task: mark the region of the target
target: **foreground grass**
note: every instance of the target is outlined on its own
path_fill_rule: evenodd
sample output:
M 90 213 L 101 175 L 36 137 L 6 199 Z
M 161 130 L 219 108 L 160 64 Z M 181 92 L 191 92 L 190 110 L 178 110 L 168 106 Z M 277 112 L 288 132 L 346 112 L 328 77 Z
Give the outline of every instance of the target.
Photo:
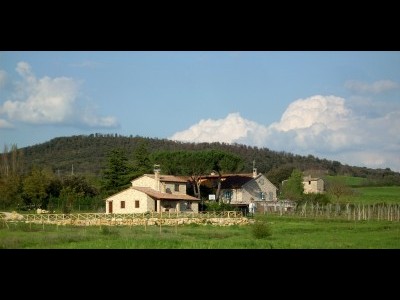
M 159 226 L 107 227 L 90 226 L 84 227 L 45 225 L 31 225 L 22 223 L 10 224 L 8 229 L 3 223 L 0 229 L 0 248 L 7 249 L 400 249 L 400 222 L 378 221 L 357 221 L 318 219 L 280 216 L 260 215 L 256 219 L 264 223 L 269 227 L 271 235 L 260 238 L 254 232 L 255 228 L 251 225 L 220 227 L 208 225 L 204 226 L 187 225 L 175 227 Z

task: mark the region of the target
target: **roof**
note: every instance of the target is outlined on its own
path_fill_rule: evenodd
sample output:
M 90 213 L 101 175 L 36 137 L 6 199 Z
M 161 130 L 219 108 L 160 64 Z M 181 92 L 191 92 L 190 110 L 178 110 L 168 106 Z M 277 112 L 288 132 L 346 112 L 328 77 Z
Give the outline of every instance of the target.
M 221 178 L 225 178 L 234 176 L 249 177 L 251 179 L 253 178 L 253 174 L 251 173 L 240 173 L 238 174 L 223 174 L 222 173 Z M 217 174 L 213 174 L 215 175 L 210 174 L 208 175 L 202 175 L 201 178 L 204 179 L 208 179 L 217 178 L 220 176 Z
M 323 180 L 320 178 L 316 178 L 318 177 L 314 178 L 310 176 L 304 176 L 303 178 L 303 182 L 310 181 L 314 181 Z
M 133 189 L 144 193 L 153 198 L 161 200 L 186 200 L 199 201 L 200 199 L 194 197 L 186 194 L 178 194 L 162 193 L 154 190 L 154 189 L 147 187 L 130 187 Z
M 252 176 L 242 175 L 229 175 L 231 176 L 227 176 L 221 183 L 221 188 L 223 189 L 236 188 L 240 188 L 246 183 L 254 179 Z
M 181 176 L 183 177 L 171 175 L 161 175 L 161 174 L 159 175 L 160 181 L 165 182 L 176 182 L 185 183 L 188 181 L 187 177 Z M 142 176 L 146 176 L 149 177 L 153 179 L 155 178 L 155 175 L 153 174 L 145 174 Z

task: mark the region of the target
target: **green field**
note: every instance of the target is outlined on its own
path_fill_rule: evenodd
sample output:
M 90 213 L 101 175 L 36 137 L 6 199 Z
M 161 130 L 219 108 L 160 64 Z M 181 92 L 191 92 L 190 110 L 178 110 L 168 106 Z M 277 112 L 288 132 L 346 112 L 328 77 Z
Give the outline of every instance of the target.
M 400 186 L 373 187 L 368 186 L 366 187 L 361 187 L 353 188 L 353 195 L 345 195 L 341 197 L 340 202 L 348 203 L 361 204 L 379 204 L 383 203 L 388 204 L 400 204 Z
M 254 225 L 230 226 L 223 227 L 207 225 L 184 225 L 176 227 L 140 226 L 122 226 L 106 227 L 92 226 L 84 227 L 29 224 L 22 223 L 8 224 L 8 228 L 4 223 L 0 227 L 0 248 L 5 249 L 162 249 L 400 249 L 400 221 L 355 221 L 307 218 L 284 216 L 260 215 L 256 218 L 269 228 L 271 235 L 263 238 L 256 238 Z
M 328 180 L 336 180 L 341 182 L 351 187 L 357 187 L 362 185 L 368 182 L 368 181 L 366 178 L 350 176 L 339 175 L 331 176 L 329 175 L 325 177 Z

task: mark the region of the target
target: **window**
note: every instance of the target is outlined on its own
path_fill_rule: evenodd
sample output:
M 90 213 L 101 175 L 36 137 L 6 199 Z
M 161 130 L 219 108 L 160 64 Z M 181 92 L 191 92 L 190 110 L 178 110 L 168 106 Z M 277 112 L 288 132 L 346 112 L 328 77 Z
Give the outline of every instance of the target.
M 125 201 L 121 201 L 120 203 L 120 207 L 121 209 L 125 208 Z
M 227 200 L 231 200 L 232 196 L 232 191 L 228 190 L 225 190 L 224 192 L 224 196 Z
M 264 192 L 260 192 L 260 198 L 261 200 L 265 200 L 265 193 Z
M 135 208 L 139 208 L 140 207 L 139 204 L 140 203 L 139 200 L 135 200 Z
M 174 191 L 180 192 L 179 191 L 179 184 L 175 184 L 174 187 Z
M 311 181 L 309 181 L 309 185 L 311 185 Z

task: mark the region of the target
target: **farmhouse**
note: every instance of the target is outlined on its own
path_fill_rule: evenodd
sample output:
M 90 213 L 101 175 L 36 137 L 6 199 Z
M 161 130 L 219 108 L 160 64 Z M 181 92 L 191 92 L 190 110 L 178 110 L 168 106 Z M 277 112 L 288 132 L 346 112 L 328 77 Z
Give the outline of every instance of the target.
M 186 194 L 186 189 L 187 179 L 182 177 L 167 175 L 160 175 L 160 168 L 154 168 L 154 174 L 146 174 L 131 181 L 132 186 L 125 190 L 106 198 L 106 213 L 141 213 L 149 211 L 160 212 L 198 212 L 198 207 L 199 199 Z
M 304 193 L 306 194 L 313 193 L 323 193 L 324 191 L 324 183 L 323 179 L 319 178 L 312 178 L 311 175 L 309 175 L 304 177 L 303 178 Z
M 220 201 L 239 207 L 243 210 L 247 210 L 250 203 L 254 202 L 257 210 L 265 211 L 268 206 L 277 202 L 277 187 L 273 184 L 262 174 L 258 174 L 256 168 L 253 168 L 253 173 L 239 174 L 226 174 L 222 175 L 221 182 Z M 214 174 L 202 176 L 202 185 L 215 188 L 217 185 L 218 175 Z

